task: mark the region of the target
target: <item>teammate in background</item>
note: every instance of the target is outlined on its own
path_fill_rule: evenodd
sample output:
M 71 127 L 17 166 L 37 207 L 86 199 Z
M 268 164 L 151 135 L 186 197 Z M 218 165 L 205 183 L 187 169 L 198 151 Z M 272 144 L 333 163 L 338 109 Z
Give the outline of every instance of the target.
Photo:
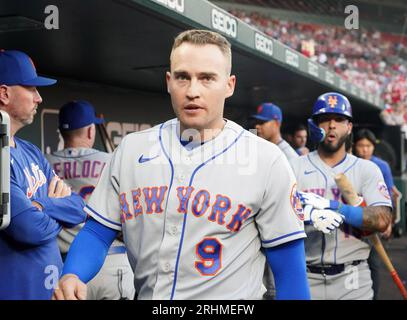
M 306 247 L 308 280 L 310 285 L 312 299 L 352 300 L 373 298 L 372 282 L 367 260 L 370 250 L 370 246 L 362 237 L 361 230 L 375 232 L 384 232 L 391 221 L 391 201 L 381 173 L 378 167 L 371 162 L 346 153 L 345 142 L 352 131 L 352 112 L 350 103 L 346 97 L 338 93 L 330 92 L 320 96 L 314 105 L 312 116 L 309 122 L 311 139 L 319 143 L 316 151 L 291 161 L 292 166 L 298 181 L 298 189 L 309 193 L 301 194 L 303 204 L 312 205 L 316 208 L 330 208 L 339 211 L 344 217 L 345 223 L 343 229 L 337 229 L 331 234 L 322 234 L 318 232 L 311 226 L 306 226 L 307 237 L 305 241 Z M 342 172 L 348 177 L 357 193 L 362 196 L 367 205 L 366 207 L 355 207 L 340 203 L 341 193 L 334 180 L 334 176 Z M 319 197 L 313 193 L 317 194 L 325 199 Z
M 282 121 L 282 113 L 280 108 L 271 103 L 264 103 L 258 107 L 257 114 L 250 116 L 257 121 L 256 127 L 257 131 L 257 135 L 277 145 L 286 156 L 288 160 L 295 159 L 299 157 L 295 150 L 281 137 L 280 129 Z M 273 277 L 273 273 L 269 265 L 266 263 L 263 281 L 267 291 L 264 296 L 264 299 L 269 300 L 273 300 L 275 297 L 275 286 Z M 324 213 L 327 215 L 323 217 L 327 221 L 332 221 L 332 219 L 336 219 L 340 220 L 341 218 L 332 215 L 328 213 Z M 305 144 L 306 142 L 307 133 L 305 130 Z M 331 229 L 337 226 L 330 225 Z M 296 140 L 304 140 L 303 138 Z
M 295 179 L 287 160 L 277 147 L 253 135 L 232 121 L 223 118 L 225 99 L 233 95 L 236 78 L 231 73 L 231 45 L 222 35 L 206 30 L 189 30 L 176 37 L 170 57 L 170 70 L 166 75 L 168 91 L 177 117 L 150 129 L 127 135 L 115 151 L 110 166 L 105 168 L 85 210 L 91 216 L 72 244 L 65 263 L 62 279 L 54 293 L 54 299 L 82 299 L 86 289 L 84 283 L 101 267 L 108 248 L 119 231 L 123 231 L 130 262 L 134 271 L 136 289 L 139 299 L 260 299 L 263 294 L 262 285 L 265 257 L 260 248 L 265 248 L 267 259 L 272 266 L 276 282 L 277 299 L 308 299 L 309 295 L 305 266 L 305 256 L 303 244 L 304 231 L 301 219 L 302 209 L 295 191 Z M 239 161 L 250 153 L 252 171 Z
M 299 156 L 300 155 L 305 155 L 309 153 L 309 149 L 306 146 L 308 134 L 307 129 L 307 127 L 302 124 L 299 124 L 298 126 L 294 128 L 293 133 L 293 137 L 292 141 L 293 143 L 293 147 Z
M 277 145 L 287 158 L 289 161 L 293 158 L 297 158 L 299 156 L 292 147 L 282 138 L 280 130 L 282 121 L 283 120 L 282 113 L 280 108 L 274 104 L 270 103 L 262 103 L 257 109 L 257 113 L 251 116 L 251 118 L 255 119 L 256 123 L 255 127 L 257 131 L 257 135 L 262 138 Z
M 376 137 L 372 131 L 368 129 L 361 129 L 354 135 L 354 151 L 355 155 L 366 160 L 369 160 L 375 163 L 380 169 L 382 173 L 388 190 L 390 195 L 393 196 L 393 192 L 396 191 L 394 183 L 393 178 L 389 164 L 385 161 L 373 155 L 377 141 Z
M 397 199 L 393 198 L 398 195 L 398 191 L 394 184 L 390 167 L 387 162 L 373 155 L 377 141 L 377 140 L 373 132 L 368 129 L 361 129 L 355 134 L 354 145 L 355 155 L 366 160 L 369 160 L 375 163 L 380 169 L 383 175 L 386 186 L 393 201 L 393 205 L 396 205 Z M 376 250 L 371 250 L 368 261 L 372 276 L 374 296 L 373 300 L 377 300 L 380 284 L 380 276 L 379 272 L 381 263 L 380 258 Z M 381 235 L 385 238 L 389 238 L 391 236 L 392 228 L 392 223 L 390 223 L 386 231 Z
M 96 135 L 96 125 L 104 121 L 96 117 L 94 107 L 87 101 L 82 100 L 67 102 L 59 111 L 59 129 L 64 141 L 64 149 L 46 156 L 58 176 L 71 186 L 72 190 L 78 193 L 86 202 L 93 191 L 105 166 L 109 165 L 112 154 L 93 149 Z M 116 239 L 112 243 L 103 266 L 98 274 L 88 283 L 87 300 L 106 300 L 133 299 L 135 292 L 133 282 L 133 274 L 128 260 L 124 243 Z M 82 224 L 70 229 L 63 228 L 58 237 L 59 247 L 64 259 L 72 242 L 84 224 Z
M 32 123 L 38 106 L 43 101 L 36 87 L 52 85 L 56 80 L 37 76 L 33 61 L 22 51 L 0 51 L 0 109 L 8 113 L 11 122 L 10 131 L 10 151 L 11 155 L 10 174 L 11 219 L 10 224 L 6 229 L 0 231 L 0 262 L 1 266 L 0 281 L 0 299 L 14 300 L 31 299 L 50 299 L 53 291 L 51 277 L 57 278 L 62 270 L 62 262 L 56 238 L 62 227 L 72 227 L 84 221 L 86 216 L 83 210 L 84 203 L 81 197 L 71 191 L 69 187 L 60 179 L 56 176 L 51 167 L 38 148 L 32 144 L 15 136 L 20 129 Z
M 250 117 L 256 121 L 255 127 L 257 131 L 257 135 L 262 138 L 277 145 L 287 158 L 289 160 L 298 156 L 293 148 L 289 144 L 289 143 L 282 138 L 280 129 L 282 121 L 282 113 L 279 107 L 272 103 L 262 103 L 257 109 L 257 113 Z M 263 297 L 267 300 L 273 300 L 276 294 L 273 274 L 268 263 L 266 263 L 263 281 L 267 291 Z

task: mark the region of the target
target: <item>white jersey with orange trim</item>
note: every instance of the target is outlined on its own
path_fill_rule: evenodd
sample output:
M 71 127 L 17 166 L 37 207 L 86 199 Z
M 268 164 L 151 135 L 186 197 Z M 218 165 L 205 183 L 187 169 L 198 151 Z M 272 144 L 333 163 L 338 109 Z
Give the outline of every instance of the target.
M 363 197 L 368 206 L 385 206 L 392 207 L 390 197 L 383 177 L 379 169 L 373 162 L 356 157 L 350 154 L 346 154 L 345 158 L 335 166 L 331 167 L 321 160 L 316 150 L 302 157 L 290 161 L 298 182 L 298 190 L 315 193 L 327 199 L 342 201 L 341 193 L 334 180 L 334 176 L 340 173 L 344 173 L 350 181 L 356 192 Z M 307 260 L 307 264 L 316 265 L 327 265 L 348 263 L 354 261 L 367 259 L 370 251 L 370 246 L 359 229 L 353 228 L 349 225 L 345 223 L 342 227 L 329 234 L 322 233 L 311 226 L 306 226 L 307 238 L 305 241 Z
M 110 165 L 106 167 L 85 209 L 89 215 L 104 225 L 116 230 L 122 230 L 130 262 L 134 272 L 136 289 L 139 299 L 261 299 L 264 292 L 262 282 L 265 260 L 261 247 L 271 247 L 305 237 L 300 204 L 297 195 L 295 177 L 287 160 L 276 146 L 250 133 L 232 121 L 227 120 L 224 128 L 215 138 L 192 148 L 181 143 L 179 133 L 179 120 L 173 119 L 147 130 L 128 134 L 115 151 Z

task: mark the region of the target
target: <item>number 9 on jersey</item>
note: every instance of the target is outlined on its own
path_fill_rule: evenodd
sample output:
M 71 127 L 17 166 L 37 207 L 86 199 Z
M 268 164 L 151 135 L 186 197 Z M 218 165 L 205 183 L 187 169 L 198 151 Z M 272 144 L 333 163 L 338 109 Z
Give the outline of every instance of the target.
M 195 268 L 199 271 L 201 275 L 206 276 L 213 276 L 219 271 L 222 266 L 221 260 L 222 256 L 222 244 L 215 238 L 206 238 L 199 242 L 196 246 L 196 252 L 197 256 L 200 261 L 195 261 Z

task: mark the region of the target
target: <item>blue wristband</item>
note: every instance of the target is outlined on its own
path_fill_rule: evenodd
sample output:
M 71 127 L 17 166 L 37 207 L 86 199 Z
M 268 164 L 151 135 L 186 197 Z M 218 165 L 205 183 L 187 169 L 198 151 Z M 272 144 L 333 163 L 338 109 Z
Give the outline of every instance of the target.
M 329 203 L 329 209 L 332 210 L 337 211 L 340 207 L 341 203 L 339 201 L 335 200 L 330 200 Z
M 342 205 L 341 207 L 340 205 L 338 212 L 344 216 L 345 220 L 345 222 L 353 226 L 358 228 L 362 227 L 363 221 L 363 208 L 361 207 L 356 207 L 348 205 Z

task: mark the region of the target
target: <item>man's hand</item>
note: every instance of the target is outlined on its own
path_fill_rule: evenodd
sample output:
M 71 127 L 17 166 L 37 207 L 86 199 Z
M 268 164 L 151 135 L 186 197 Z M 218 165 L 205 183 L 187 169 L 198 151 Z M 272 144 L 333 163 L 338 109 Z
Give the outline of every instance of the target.
M 387 240 L 391 237 L 392 233 L 392 223 L 389 223 L 389 224 L 385 232 L 381 233 L 382 238 L 386 240 Z
M 38 209 L 38 210 L 42 211 L 43 209 L 42 205 L 36 201 L 32 200 L 34 201 L 31 201 L 32 205 Z
M 74 274 L 66 274 L 59 280 L 58 287 L 54 291 L 52 298 L 52 300 L 86 300 L 87 292 L 87 286 Z
M 327 209 L 315 209 L 310 205 L 306 205 L 303 207 L 304 213 L 304 221 L 310 221 L 316 229 L 326 234 L 331 232 L 337 228 L 341 225 L 343 221 L 343 217 L 339 214 L 334 211 Z
M 51 181 L 49 185 L 48 194 L 49 197 L 54 198 L 63 198 L 71 195 L 71 188 L 62 180 L 58 177 L 54 176 Z

